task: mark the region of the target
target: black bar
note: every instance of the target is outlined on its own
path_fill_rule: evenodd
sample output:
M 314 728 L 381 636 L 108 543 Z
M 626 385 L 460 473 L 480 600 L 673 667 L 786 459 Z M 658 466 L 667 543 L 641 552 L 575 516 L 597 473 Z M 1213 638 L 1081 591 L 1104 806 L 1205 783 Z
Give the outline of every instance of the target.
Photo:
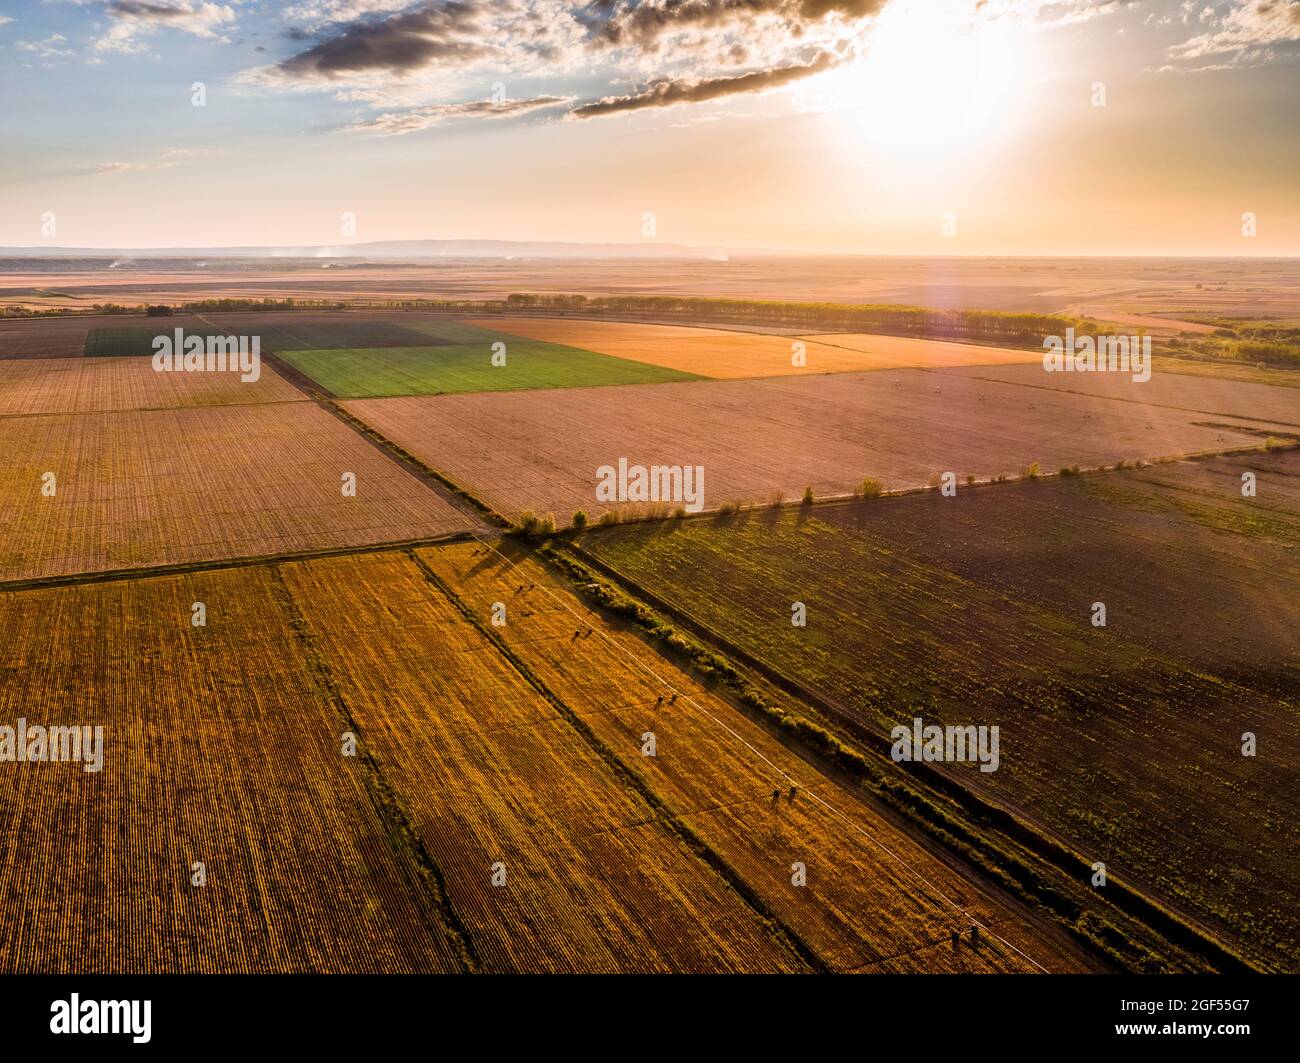
M 0 977 L 0 1026 L 7 1047 L 73 1048 L 88 1052 L 159 1049 L 210 1052 L 224 1048 L 344 1050 L 415 1047 L 426 1053 L 495 1057 L 513 1049 L 564 1053 L 582 1047 L 697 1054 L 715 1046 L 733 1059 L 736 1050 L 752 1042 L 768 1060 L 793 1051 L 802 1059 L 848 1040 L 870 1055 L 887 1046 L 911 1051 L 1067 1047 L 1070 1055 L 1094 1047 L 1130 1044 L 1136 1051 L 1246 1053 L 1276 1045 L 1293 1029 L 1297 976 L 634 976 L 371 976 L 357 975 L 227 976 L 188 975 Z M 131 1033 L 51 1032 L 57 1002 L 71 1003 L 75 993 L 83 1016 L 88 1002 L 132 1001 L 149 1004 L 148 1042 L 136 1043 Z M 1179 1032 L 1178 1027 L 1207 1026 L 1213 1031 Z

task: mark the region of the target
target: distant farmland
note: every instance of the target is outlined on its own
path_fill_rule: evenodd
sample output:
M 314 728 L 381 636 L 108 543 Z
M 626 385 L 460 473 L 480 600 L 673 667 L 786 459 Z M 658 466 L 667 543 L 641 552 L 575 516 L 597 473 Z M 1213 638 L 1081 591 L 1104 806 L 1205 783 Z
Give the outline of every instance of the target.
M 478 326 L 549 342 L 560 343 L 716 379 L 728 379 L 847 372 L 884 368 L 995 364 L 1037 361 L 1042 357 L 1025 351 L 948 342 L 881 336 L 811 336 L 800 338 L 687 326 L 594 321 L 570 318 L 526 318 L 514 317 L 471 319 Z
M 611 507 L 595 499 L 596 469 L 624 458 L 643 465 L 703 465 L 706 509 L 733 502 L 764 503 L 779 495 L 797 499 L 808 486 L 818 495 L 847 495 L 869 476 L 889 488 L 924 486 L 945 470 L 980 479 L 1015 475 L 1037 461 L 1043 471 L 1258 444 L 1268 433 L 1266 425 L 1168 407 L 983 380 L 967 372 L 896 371 L 743 381 L 705 381 L 649 386 L 351 401 L 345 408 L 431 466 L 456 480 L 505 514 L 552 511 L 562 524 L 579 508 L 594 516 Z M 1231 397 L 1235 382 L 1205 382 Z M 1236 404 L 1245 410 L 1256 400 L 1250 396 Z
M 283 315 L 264 314 L 260 320 L 242 323 L 240 334 L 257 336 L 262 350 L 351 347 L 356 348 L 416 346 L 428 346 L 433 338 L 427 334 L 390 321 L 337 319 L 320 322 L 287 318 Z M 225 328 L 208 322 L 186 328 L 185 322 L 164 317 L 147 327 L 106 327 L 91 329 L 86 338 L 84 354 L 88 357 L 153 355 L 155 337 L 173 335 L 176 328 L 182 328 L 186 334 L 208 336 L 229 334 Z
M 936 722 L 1000 725 L 1002 767 L 989 775 L 945 764 L 944 772 L 1073 847 L 1082 856 L 1225 937 L 1258 964 L 1285 971 L 1300 968 L 1300 705 L 1295 633 L 1300 627 L 1300 455 L 1285 451 L 1041 483 L 960 491 L 953 500 L 932 495 L 590 531 L 581 547 L 737 646 L 833 699 L 841 708 L 832 720 L 880 735 L 917 715 Z M 1241 497 L 1242 471 L 1258 476 L 1257 498 Z M 791 626 L 794 601 L 806 603 L 807 628 Z M 1108 608 L 1104 629 L 1090 623 L 1096 601 Z M 1246 731 L 1257 736 L 1257 755 L 1241 755 Z

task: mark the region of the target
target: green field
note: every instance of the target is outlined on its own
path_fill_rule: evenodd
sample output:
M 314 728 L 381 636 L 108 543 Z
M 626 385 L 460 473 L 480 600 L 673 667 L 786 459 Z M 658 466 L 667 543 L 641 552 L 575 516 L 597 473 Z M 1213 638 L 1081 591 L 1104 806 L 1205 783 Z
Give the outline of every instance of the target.
M 651 383 L 702 379 L 692 374 L 555 344 L 487 333 L 488 341 L 444 346 L 341 350 L 278 351 L 279 356 L 336 396 L 343 398 L 358 398 Z M 505 344 L 505 365 L 492 365 L 492 343 L 498 339 Z
M 1263 968 L 1300 971 L 1300 665 L 1294 633 L 1300 628 L 1300 451 L 1292 450 L 1053 481 L 840 505 L 754 510 L 726 518 L 634 524 L 590 531 L 578 540 L 583 549 L 729 642 L 839 703 L 844 720 L 881 735 L 917 716 L 938 724 L 1000 726 L 1001 765 L 985 774 L 966 764 L 943 765 L 944 773 L 1065 842 L 1083 857 L 1221 935 Z M 1241 472 L 1258 474 L 1258 496 L 1242 498 Z M 1095 601 L 1108 607 L 1106 627 L 1091 623 Z M 791 624 L 795 601 L 806 606 L 806 627 Z M 1258 752 L 1243 756 L 1245 733 L 1257 736 Z

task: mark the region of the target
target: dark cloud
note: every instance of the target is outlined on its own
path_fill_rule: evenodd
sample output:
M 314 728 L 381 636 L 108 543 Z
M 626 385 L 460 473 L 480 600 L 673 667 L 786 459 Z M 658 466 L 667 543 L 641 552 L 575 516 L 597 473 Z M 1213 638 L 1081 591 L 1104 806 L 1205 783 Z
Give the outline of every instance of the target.
M 145 2 L 145 0 L 113 0 L 107 6 L 110 14 L 146 20 L 154 19 L 159 20 L 176 19 L 193 14 L 189 8 L 157 3 Z
M 587 6 L 586 22 L 595 39 L 609 45 L 653 47 L 665 33 L 689 29 L 719 29 L 759 16 L 774 16 L 784 19 L 792 32 L 799 30 L 799 20 L 819 21 L 833 14 L 855 19 L 877 14 L 888 0 L 661 0 L 657 3 L 601 0 Z
M 608 97 L 579 106 L 570 112 L 570 118 L 585 119 L 644 109 L 703 102 L 728 96 L 762 91 L 782 86 L 829 69 L 840 61 L 833 53 L 823 52 L 807 64 L 786 66 L 754 71 L 739 75 L 690 81 L 665 79 L 656 82 L 644 91 L 632 95 Z
M 342 33 L 282 62 L 278 69 L 292 78 L 332 78 L 339 75 L 381 71 L 401 75 L 439 62 L 460 65 L 492 54 L 493 49 L 479 40 L 487 35 L 479 20 L 484 9 L 479 0 L 449 0 L 377 21 L 359 21 L 348 25 Z

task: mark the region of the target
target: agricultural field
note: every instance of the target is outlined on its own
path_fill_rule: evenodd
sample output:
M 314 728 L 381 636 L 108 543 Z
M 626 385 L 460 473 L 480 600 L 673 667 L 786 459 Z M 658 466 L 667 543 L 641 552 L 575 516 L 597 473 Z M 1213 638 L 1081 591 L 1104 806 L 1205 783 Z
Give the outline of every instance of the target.
M 855 352 L 871 360 L 853 368 L 867 369 L 880 368 L 947 368 L 957 366 L 975 366 L 1041 363 L 1041 352 L 924 339 L 868 334 L 832 334 L 810 335 L 803 337 L 808 342 Z
M 1292 430 L 1300 428 L 1300 397 L 1290 388 L 1243 380 L 1216 379 L 1210 375 L 1188 378 L 1181 367 L 1207 364 L 1180 360 L 1177 373 L 1161 372 L 1158 361 L 1149 381 L 1139 382 L 1124 374 L 1044 372 L 1041 366 L 1009 366 L 954 369 L 951 374 L 973 376 L 985 381 L 996 381 L 1026 389 L 1050 389 L 1150 406 L 1158 406 L 1205 415 L 1257 422 Z M 1256 381 L 1263 378 L 1300 387 L 1300 372 L 1284 370 L 1259 371 L 1252 366 L 1241 366 L 1245 370 L 1259 374 Z
M 156 372 L 148 359 L 130 358 L 77 358 L 19 359 L 0 361 L 0 417 L 61 413 L 85 413 L 301 401 L 306 397 L 263 362 L 258 380 L 243 382 L 238 372 Z
M 726 259 L 683 252 L 633 260 L 601 257 L 485 259 L 466 258 L 354 270 L 322 270 L 318 262 L 271 269 L 267 263 L 210 262 L 203 270 L 181 273 L 158 268 L 109 269 L 110 257 L 91 268 L 63 266 L 56 275 L 40 270 L 38 260 L 18 261 L 0 277 L 0 305 L 75 307 L 93 302 L 178 304 L 202 298 L 286 298 L 352 301 L 398 301 L 426 297 L 431 290 L 464 299 L 503 298 L 515 292 L 580 293 L 615 296 L 640 291 L 671 295 L 833 303 L 903 304 L 1013 311 L 1058 312 L 1086 306 L 1090 315 L 1137 315 L 1181 322 L 1211 313 L 1300 318 L 1300 269 L 1293 259 L 1078 257 L 791 255 L 735 254 Z M 72 298 L 41 296 L 53 286 Z
M 11 321 L 0 321 L 0 360 L 58 358 L 78 356 L 82 354 L 88 329 L 83 320 L 16 319 Z
M 805 964 L 765 926 L 765 920 L 673 828 L 566 718 L 514 668 L 405 555 L 387 554 L 284 565 L 284 585 L 302 619 L 302 633 L 415 832 L 437 867 L 449 901 L 483 969 L 501 971 L 775 971 L 807 969 Z M 494 864 L 505 872 L 504 884 L 493 885 Z
M 964 373 L 899 370 L 856 374 L 494 394 L 360 400 L 343 404 L 352 414 L 507 515 L 553 512 L 561 524 L 578 508 L 593 516 L 613 507 L 596 500 L 597 469 L 626 458 L 630 464 L 704 467 L 704 508 L 798 498 L 808 486 L 818 496 L 847 495 L 870 476 L 888 489 L 924 486 L 944 470 L 979 479 L 1016 475 L 1036 461 L 1043 472 L 1259 444 L 1271 431 L 1286 434 L 1284 426 L 1043 388 L 1033 392 Z
M 884 368 L 999 364 L 1041 360 L 1041 355 L 999 348 L 899 337 L 838 335 L 791 337 L 700 327 L 596 321 L 567 318 L 541 318 L 505 317 L 470 320 L 478 326 L 538 340 L 563 344 L 715 379 L 734 379 L 850 372 Z M 795 353 L 802 355 L 802 364 L 796 364 Z
M 250 336 L 259 336 L 261 350 L 425 346 L 443 341 L 425 332 L 413 330 L 391 321 L 334 319 L 315 321 L 282 315 L 264 315 L 259 319 L 242 322 L 240 326 Z M 229 326 L 202 317 L 194 323 L 163 317 L 148 326 L 94 328 L 87 332 L 84 353 L 86 357 L 111 357 L 153 355 L 156 337 L 173 335 L 176 328 L 182 328 L 187 335 L 225 335 Z
M 550 343 L 521 340 L 503 335 L 505 365 L 494 365 L 492 344 L 499 336 L 488 332 L 486 341 L 463 345 L 351 350 L 280 351 L 279 356 L 335 396 L 346 398 L 602 386 L 691 380 L 691 374 Z
M 256 405 L 0 417 L 0 572 L 1 581 L 430 538 L 466 530 L 473 521 L 330 414 L 310 402 L 279 402 Z M 343 474 L 355 474 L 356 495 L 343 495 Z
M 413 554 L 390 552 L 0 593 L 0 629 L 10 650 L 0 674 L 0 718 L 103 727 L 99 771 L 54 761 L 0 774 L 0 902 L 19 915 L 0 924 L 0 971 L 54 972 L 429 971 L 861 971 L 911 969 L 990 972 L 1094 969 L 1094 962 L 912 841 L 623 632 L 584 608 L 533 562 L 484 566 L 468 546 Z M 663 746 L 653 764 L 626 748 L 656 692 L 679 691 L 671 716 L 652 721 Z M 528 595 L 512 594 L 505 642 L 489 638 L 485 596 L 506 595 L 516 577 L 532 581 Z M 599 628 L 576 652 L 566 635 L 578 621 Z M 593 674 L 593 687 L 574 686 L 574 659 Z M 789 881 L 792 862 L 807 863 L 807 886 Z M 773 803 L 770 790 L 789 781 L 799 792 Z M 205 625 L 191 624 L 193 603 L 205 603 Z M 343 756 L 344 735 L 356 736 L 357 756 Z M 557 601 L 538 602 L 540 580 Z
M 906 957 L 921 957 L 928 970 L 1022 972 L 1081 969 L 1081 961 L 971 881 L 954 872 L 894 825 L 852 798 L 713 693 L 652 651 L 623 625 L 589 609 L 545 567 L 514 544 L 457 544 L 417 551 L 437 580 L 588 728 L 607 751 L 700 839 L 824 968 L 841 972 L 892 969 Z M 951 931 L 966 935 L 974 922 L 984 927 L 985 945 L 951 947 Z M 807 886 L 793 887 L 790 869 L 798 862 L 806 866 Z M 645 732 L 656 735 L 655 756 L 642 755 Z M 505 624 L 491 626 L 494 602 L 505 606 Z
M 46 726 L 102 726 L 102 770 L 87 773 L 79 763 L 5 764 L 0 786 L 0 972 L 137 972 L 456 971 L 465 967 L 453 932 L 425 897 L 419 866 L 398 842 L 370 790 L 363 761 L 341 757 L 339 736 L 348 726 L 325 691 L 312 678 L 266 568 L 257 567 L 0 594 L 0 633 L 7 651 L 0 669 L 0 720 Z M 190 623 L 195 601 L 207 605 L 206 627 Z M 205 885 L 192 886 L 195 861 L 204 864 Z
M 1001 731 L 1001 765 L 985 774 L 966 764 L 935 765 L 961 785 L 999 805 L 1213 934 L 1265 969 L 1300 971 L 1300 666 L 1294 634 L 1300 624 L 1300 450 L 1283 450 L 1041 482 L 963 489 L 952 499 L 930 494 L 589 531 L 579 546 L 719 637 L 822 693 L 836 706 L 833 725 L 880 736 L 918 716 L 938 724 L 997 725 Z M 791 625 L 791 602 L 806 603 L 807 627 Z M 1255 473 L 1257 496 L 1242 497 L 1242 472 Z M 1257 752 L 1243 756 L 1245 733 L 1255 735 Z M 1099 601 L 1107 608 L 1104 628 L 1093 623 Z

